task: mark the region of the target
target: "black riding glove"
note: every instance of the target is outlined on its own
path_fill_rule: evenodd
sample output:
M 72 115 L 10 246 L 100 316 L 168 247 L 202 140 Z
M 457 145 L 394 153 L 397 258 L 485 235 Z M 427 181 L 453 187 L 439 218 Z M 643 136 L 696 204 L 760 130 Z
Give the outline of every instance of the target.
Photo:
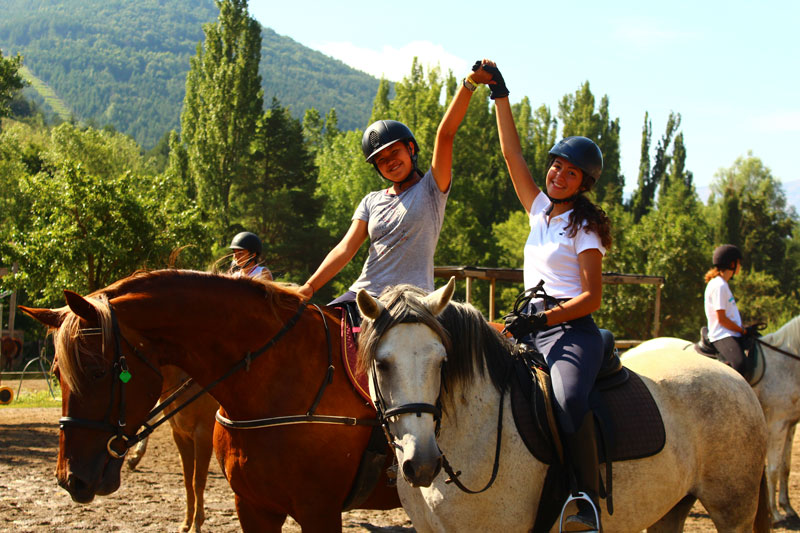
M 490 89 L 490 98 L 493 99 L 506 97 L 510 94 L 507 88 L 502 75 L 497 67 L 489 65 L 483 65 L 483 69 L 487 72 L 492 75 L 492 80 L 494 83 L 487 84 Z M 472 70 L 477 70 L 476 66 L 474 65 Z M 481 66 L 476 63 L 479 68 Z
M 543 312 L 539 312 L 532 314 L 522 313 L 505 315 L 504 320 L 505 325 L 504 330 L 510 332 L 514 338 L 521 339 L 529 334 L 537 332 L 547 327 L 547 318 Z
M 761 324 L 757 323 L 744 327 L 745 331 L 744 335 L 747 336 L 754 337 L 758 337 L 759 335 L 759 329 L 760 325 Z

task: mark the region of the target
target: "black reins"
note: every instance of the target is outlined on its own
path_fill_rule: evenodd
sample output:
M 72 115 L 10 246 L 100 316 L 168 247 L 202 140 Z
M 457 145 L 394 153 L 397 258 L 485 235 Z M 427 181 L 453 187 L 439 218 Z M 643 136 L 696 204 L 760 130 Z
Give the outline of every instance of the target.
M 299 320 L 308 305 L 308 301 L 303 301 L 295 313 L 269 341 L 256 351 L 248 353 L 219 378 L 215 380 L 152 425 L 145 422 L 143 430 L 132 436 L 124 434 L 126 403 L 125 385 L 132 378 L 127 365 L 126 356 L 122 354 L 119 339 L 123 339 L 132 351 L 160 376 L 159 370 L 122 336 L 113 307 L 109 302 L 108 306 L 110 311 L 114 344 L 114 358 L 112 370 L 118 377 L 112 377 L 110 402 L 104 421 L 98 421 L 69 417 L 61 417 L 59 423 L 61 431 L 69 427 L 77 427 L 111 432 L 112 436 L 107 443 L 107 451 L 115 459 L 122 459 L 131 447 L 148 436 L 159 426 L 171 418 L 188 405 L 242 368 L 248 370 L 252 361 L 275 345 Z M 309 412 L 312 413 L 320 401 L 325 388 L 332 380 L 333 370 L 330 338 L 326 319 L 321 309 L 312 303 L 322 317 L 328 343 L 328 358 L 329 364 L 323 384 Z M 166 400 L 153 409 L 145 419 L 149 421 L 175 400 L 192 382 L 188 380 Z M 118 417 L 116 424 L 112 419 L 112 415 L 118 379 L 120 383 Z M 112 443 L 119 439 L 125 448 L 121 454 L 112 448 Z M 105 349 L 105 340 L 102 347 Z
M 433 416 L 435 424 L 435 435 L 438 440 L 441 423 L 442 412 L 441 405 L 442 388 L 446 385 L 444 379 L 446 362 L 442 367 L 440 391 L 435 404 L 423 403 L 410 403 L 388 408 L 384 397 L 380 389 L 377 379 L 377 365 L 374 359 L 372 365 L 372 383 L 376 398 L 375 405 L 378 415 L 378 420 L 383 430 L 390 447 L 397 449 L 401 447 L 396 443 L 396 437 L 389 426 L 389 418 L 407 414 L 414 414 L 418 417 L 427 412 Z M 462 472 L 454 470 L 447 459 L 445 454 L 437 444 L 442 460 L 442 467 L 449 476 L 445 483 L 453 483 L 462 491 L 469 494 L 479 494 L 489 489 L 495 481 L 499 470 L 504 408 L 504 399 L 511 366 L 501 389 L 496 439 L 496 447 L 492 473 L 488 482 L 482 489 L 476 490 L 467 487 L 458 479 Z M 414 323 L 420 322 L 413 317 L 407 317 L 399 323 Z M 381 313 L 389 313 L 385 307 Z
M 789 357 L 796 360 L 800 361 L 800 356 L 777 347 L 765 342 L 756 336 L 755 340 L 759 343 L 773 350 Z

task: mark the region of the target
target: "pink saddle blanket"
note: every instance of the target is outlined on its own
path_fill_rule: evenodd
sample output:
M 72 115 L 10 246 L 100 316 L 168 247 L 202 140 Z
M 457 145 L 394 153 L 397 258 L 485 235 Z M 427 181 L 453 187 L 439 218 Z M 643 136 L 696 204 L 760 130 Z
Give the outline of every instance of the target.
M 343 308 L 342 311 L 341 323 L 342 361 L 348 378 L 356 391 L 373 406 L 369 392 L 368 379 L 366 373 L 357 371 L 357 346 L 354 336 L 354 331 L 347 319 Z M 356 333 L 360 330 L 357 327 Z

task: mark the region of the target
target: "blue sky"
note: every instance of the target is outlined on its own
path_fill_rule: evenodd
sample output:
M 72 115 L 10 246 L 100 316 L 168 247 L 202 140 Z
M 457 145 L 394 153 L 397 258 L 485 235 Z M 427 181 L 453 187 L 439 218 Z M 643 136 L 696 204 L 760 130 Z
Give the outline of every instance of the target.
M 250 11 L 264 26 L 373 75 L 397 81 L 409 72 L 412 57 L 418 56 L 422 62 L 453 70 L 458 77 L 464 76 L 475 59 L 486 57 L 497 61 L 515 102 L 527 95 L 535 107 L 544 104 L 556 112 L 559 100 L 588 80 L 596 97 L 609 96 L 611 115 L 620 119 L 622 167 L 628 194 L 636 185 L 644 113 L 648 110 L 653 124 L 653 145 L 662 134 L 670 111 L 680 112 L 687 151 L 687 168 L 693 172 L 697 187 L 708 187 L 718 169 L 730 167 L 738 157 L 753 152 L 785 183 L 800 180 L 800 164 L 795 163 L 800 147 L 800 1 L 674 1 L 669 3 L 614 1 L 604 2 L 577 0 L 565 2 L 516 1 L 417 1 L 385 2 L 300 0 L 296 1 L 250 0 Z

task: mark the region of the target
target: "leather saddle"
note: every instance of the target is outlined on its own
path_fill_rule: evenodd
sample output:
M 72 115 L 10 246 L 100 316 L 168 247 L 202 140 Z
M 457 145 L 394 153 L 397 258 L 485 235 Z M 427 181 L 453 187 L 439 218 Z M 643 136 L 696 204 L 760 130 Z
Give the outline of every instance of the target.
M 597 433 L 599 463 L 605 463 L 605 481 L 601 488 L 609 513 L 613 513 L 612 486 L 612 461 L 630 460 L 651 456 L 661 451 L 666 441 L 666 433 L 659 409 L 644 381 L 638 374 L 622 366 L 612 332 L 601 329 L 604 348 L 603 362 L 590 398 Z M 540 461 L 549 465 L 536 516 L 534 531 L 548 531 L 557 518 L 561 505 L 569 492 L 567 462 L 562 444 L 563 440 L 554 413 L 554 397 L 547 364 L 541 354 L 527 345 L 519 344 L 514 354 L 515 361 L 511 381 L 511 401 L 514 420 L 523 441 L 531 453 Z
M 763 356 L 763 352 L 758 342 L 755 342 L 753 338 L 750 338 L 748 344 L 744 347 L 745 361 L 741 374 L 751 386 L 755 386 L 763 377 L 765 368 L 765 362 Z M 700 331 L 700 340 L 693 345 L 696 352 L 700 354 L 720 361 L 727 364 L 721 356 L 708 337 L 708 328 L 704 325 Z

